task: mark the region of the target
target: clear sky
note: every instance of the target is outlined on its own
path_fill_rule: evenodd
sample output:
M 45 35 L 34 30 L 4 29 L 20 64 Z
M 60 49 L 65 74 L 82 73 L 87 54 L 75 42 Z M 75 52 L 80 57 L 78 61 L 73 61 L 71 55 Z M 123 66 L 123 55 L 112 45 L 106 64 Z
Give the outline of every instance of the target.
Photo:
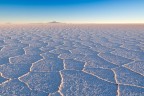
M 54 21 L 62 22 L 75 23 L 144 23 L 144 0 L 0 0 L 0 23 L 36 23 L 44 23 Z

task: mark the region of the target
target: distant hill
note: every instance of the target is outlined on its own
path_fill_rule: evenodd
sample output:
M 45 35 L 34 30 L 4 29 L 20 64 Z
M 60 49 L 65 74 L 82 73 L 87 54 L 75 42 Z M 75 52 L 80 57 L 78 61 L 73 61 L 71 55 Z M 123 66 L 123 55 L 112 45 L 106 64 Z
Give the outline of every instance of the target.
M 53 21 L 51 22 L 48 23 L 59 23 L 61 22 Z

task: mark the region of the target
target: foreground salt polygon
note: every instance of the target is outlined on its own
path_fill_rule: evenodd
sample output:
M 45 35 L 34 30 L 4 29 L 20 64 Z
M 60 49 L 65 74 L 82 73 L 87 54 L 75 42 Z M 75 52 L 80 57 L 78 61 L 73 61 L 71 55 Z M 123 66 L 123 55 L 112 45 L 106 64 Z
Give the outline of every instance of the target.
M 83 24 L 60 24 L 29 24 L 13 25 L 15 24 L 0 25 L 0 95 L 3 96 L 144 96 L 144 30 L 144 25 L 105 25 Z

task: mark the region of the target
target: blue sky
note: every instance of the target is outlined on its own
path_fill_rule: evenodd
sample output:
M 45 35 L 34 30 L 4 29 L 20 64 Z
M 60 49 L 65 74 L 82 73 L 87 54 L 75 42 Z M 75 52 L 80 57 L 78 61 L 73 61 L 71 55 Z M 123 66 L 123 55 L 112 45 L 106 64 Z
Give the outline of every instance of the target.
M 40 23 L 44 23 L 52 21 L 66 22 L 69 23 L 144 23 L 144 0 L 0 0 L 0 23 Z

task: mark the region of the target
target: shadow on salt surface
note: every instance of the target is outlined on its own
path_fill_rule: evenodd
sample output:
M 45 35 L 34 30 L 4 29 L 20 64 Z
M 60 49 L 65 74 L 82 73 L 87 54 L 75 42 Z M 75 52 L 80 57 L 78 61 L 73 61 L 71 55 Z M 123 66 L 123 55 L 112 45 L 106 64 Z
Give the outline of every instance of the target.
M 65 39 L 64 41 L 63 39 L 63 46 L 72 47 L 74 47 L 74 42 L 73 41 L 69 39 Z
M 136 61 L 129 63 L 125 65 L 123 66 L 127 68 L 128 68 L 133 71 L 143 75 L 144 77 L 144 61 Z
M 63 63 L 64 63 L 64 68 L 67 70 L 82 70 L 84 68 L 84 64 L 86 63 L 78 61 L 71 59 L 65 59 Z
M 39 48 L 43 46 L 46 46 L 47 44 L 41 41 L 35 40 L 37 41 L 34 40 L 32 40 L 27 42 L 23 41 L 22 43 L 27 44 L 29 44 L 29 47 L 39 47 Z
M 37 91 L 31 90 L 31 95 L 29 96 L 49 96 L 49 93 L 48 93 L 41 91 Z
M 92 45 L 90 49 L 97 52 L 104 52 L 102 53 L 106 52 L 110 52 L 114 50 L 114 49 L 103 46 L 101 44 L 97 43 L 93 45 L 93 47 Z
M 20 49 L 21 49 L 28 46 L 28 44 L 24 44 L 20 42 L 9 42 L 11 43 L 7 42 L 9 43 L 4 46 L 7 48 Z
M 3 47 L 2 48 L 0 44 L 0 52 L 1 50 Z
M 129 86 L 120 85 L 119 90 L 120 88 L 120 95 L 123 96 L 144 96 L 144 88 L 137 87 Z
M 144 50 L 140 50 L 142 49 L 138 46 L 136 45 L 125 44 L 124 46 L 124 43 L 121 47 L 126 49 L 134 51 L 138 51 L 142 52 Z
M 49 52 L 44 52 L 46 53 L 42 53 L 41 55 L 44 59 L 48 59 L 53 58 L 51 59 L 58 58 L 58 54 L 51 53 Z
M 18 43 L 19 45 L 20 41 L 16 39 L 10 39 L 12 38 L 8 39 L 4 39 L 4 43 L 8 45 L 11 44 L 17 44 Z
M 47 52 L 52 50 L 56 48 L 55 47 L 43 46 L 45 47 L 41 47 L 40 50 L 44 52 Z
M 10 44 L 3 46 L 3 47 L 0 52 L 1 55 L 0 56 L 1 60 L 2 58 L 6 58 L 9 59 L 7 58 L 11 57 L 24 54 L 25 53 L 23 49 L 23 48 L 27 46 L 27 45 L 19 43 L 10 43 Z M 8 62 L 7 61 L 7 63 L 8 63 Z
M 88 48 L 76 48 L 71 50 L 70 50 L 72 54 L 77 54 L 90 55 L 95 55 L 99 53 Z
M 3 58 L 0 58 L 0 65 L 6 64 L 9 63 L 9 58 L 7 57 Z
M 69 45 L 60 45 L 55 47 L 58 49 L 69 50 L 75 49 L 73 48 L 77 48 L 76 47 Z
M 144 52 L 134 51 L 122 48 L 118 48 L 111 52 L 112 54 L 124 57 L 130 59 L 138 61 L 144 61 Z
M 39 48 L 35 47 L 25 47 L 24 50 L 26 55 L 40 55 L 42 52 Z
M 54 72 L 58 71 L 63 70 L 63 61 L 61 59 L 55 58 L 51 58 L 47 59 L 43 59 L 35 63 L 34 62 L 31 68 L 31 71 L 36 72 L 49 72 L 53 71 Z
M 111 82 L 116 83 L 114 78 L 114 74 L 112 70 L 107 69 L 95 68 L 84 68 L 84 70 L 83 71 L 88 73 L 91 74 L 92 74 L 99 77 L 104 80 Z
M 31 64 L 43 58 L 38 54 L 39 55 L 27 55 L 23 54 L 25 55 L 21 55 L 9 58 L 9 60 L 11 64 Z
M 60 45 L 63 45 L 63 42 L 59 41 L 61 42 L 50 41 L 46 43 L 48 43 L 48 45 L 46 46 L 52 47 L 56 47 Z
M 14 47 L 5 46 L 5 48 L 4 46 L 0 52 L 1 56 L 0 54 L 0 64 L 10 63 L 9 62 L 9 58 L 12 57 L 19 55 L 23 55 L 25 53 L 23 49 L 16 49 L 15 47 L 13 48 Z
M 144 77 L 144 76 L 143 76 L 132 71 L 126 68 L 122 67 L 119 67 L 112 70 L 116 71 L 115 72 L 117 76 L 116 76 L 118 83 L 122 84 L 126 84 L 135 86 L 139 86 L 144 87 L 144 82 L 143 84 Z
M 0 66 L 0 72 L 2 72 L 3 76 L 7 78 L 17 78 L 25 74 L 30 71 L 31 64 L 7 64 Z
M 35 91 L 42 91 L 48 93 L 53 93 L 59 90 L 58 89 L 58 88 L 61 82 L 61 78 L 59 72 L 31 72 L 29 73 L 24 76 L 19 78 L 21 81 L 27 84 L 29 85 L 27 86 L 31 87 L 29 88 Z
M 95 43 L 94 43 L 89 40 L 85 40 L 81 41 L 81 43 L 82 45 L 90 47 L 95 45 Z
M 69 50 L 59 49 L 55 49 L 48 52 L 55 54 L 59 54 L 59 55 L 64 53 L 69 54 L 70 54 L 70 51 Z
M 89 55 L 85 57 L 85 61 L 86 61 L 85 67 L 90 68 L 101 68 L 105 69 L 118 67 L 118 66 L 113 64 L 113 63 L 108 62 L 96 55 Z
M 58 92 L 53 93 L 49 94 L 49 96 L 63 96 Z
M 31 96 L 30 89 L 23 83 L 16 79 L 12 80 L 9 80 L 11 81 L 7 82 L 0 86 L 0 95 L 3 96 L 20 96 L 18 95 L 25 96 Z
M 132 60 L 126 58 L 116 55 L 109 53 L 100 53 L 99 56 L 100 57 L 106 60 L 107 61 L 111 62 L 112 63 L 120 66 L 130 62 L 132 62 Z
M 61 71 L 61 72 L 63 79 L 62 84 L 63 84 L 61 89 L 60 90 L 64 96 L 84 96 L 82 95 L 89 96 L 116 96 L 117 92 L 117 85 L 115 84 L 109 83 L 105 81 L 98 79 L 98 78 L 88 74 L 81 71 L 76 71 L 72 70 L 74 71 L 66 70 L 68 71 Z
M 3 81 L 4 82 L 7 80 L 9 80 L 1 76 L 1 72 L 0 74 L 0 85 Z
M 5 45 L 3 40 L 0 40 L 0 46 L 4 46 Z M 0 49 L 1 49 L 1 48 L 0 47 Z
M 27 35 L 24 35 L 20 38 L 17 39 L 22 43 L 24 41 L 31 41 L 32 39 L 32 37 L 30 37 L 30 33 L 29 35 L 25 36 Z
M 102 44 L 100 45 L 104 46 L 108 48 L 115 49 L 113 48 L 117 48 L 122 44 L 114 43 L 113 43 L 109 41 L 104 37 L 100 37 L 98 38 L 94 38 L 91 40 L 92 42 Z
M 73 59 L 78 61 L 85 62 L 86 60 L 85 59 L 85 55 L 81 54 L 69 54 L 63 53 L 65 54 L 60 54 L 58 57 L 58 58 L 63 59 Z
M 81 42 L 74 42 L 73 45 L 74 43 L 74 47 L 78 48 L 76 49 L 82 49 L 80 48 L 85 49 L 89 49 L 89 46 L 84 46 L 86 45 L 81 44 Z

